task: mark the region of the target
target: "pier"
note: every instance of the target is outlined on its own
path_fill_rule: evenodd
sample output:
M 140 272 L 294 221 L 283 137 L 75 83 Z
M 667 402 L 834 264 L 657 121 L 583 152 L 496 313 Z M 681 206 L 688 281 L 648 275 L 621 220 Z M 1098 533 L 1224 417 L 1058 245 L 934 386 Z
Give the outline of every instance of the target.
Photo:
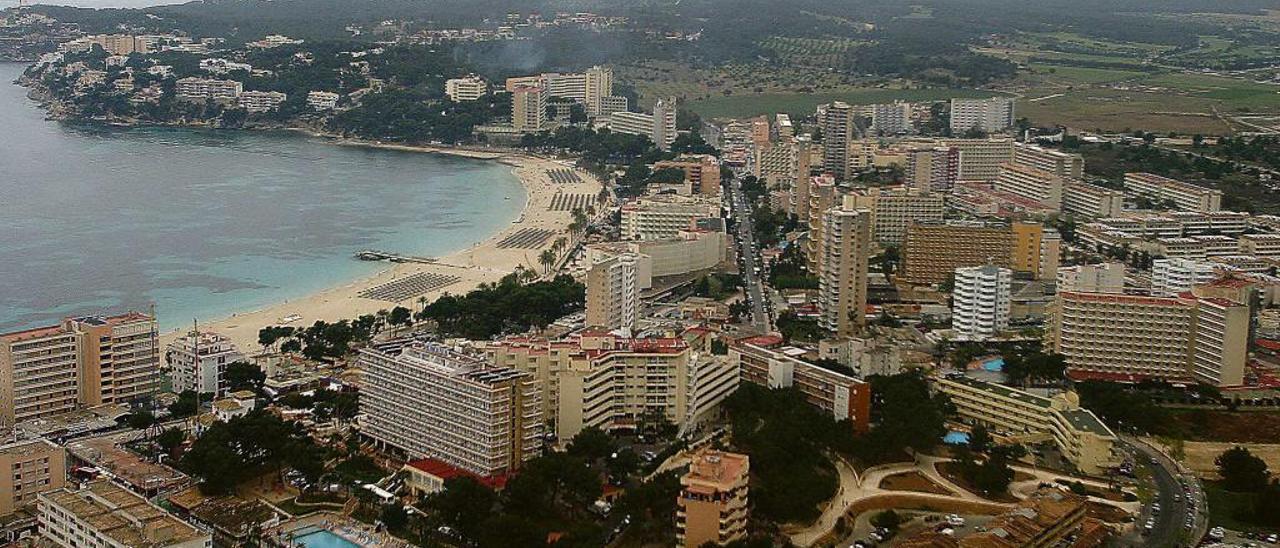
M 355 254 L 355 258 L 364 261 L 389 261 L 395 263 L 412 263 L 433 264 L 436 262 L 436 258 L 398 254 L 398 253 L 367 249 L 359 251 Z

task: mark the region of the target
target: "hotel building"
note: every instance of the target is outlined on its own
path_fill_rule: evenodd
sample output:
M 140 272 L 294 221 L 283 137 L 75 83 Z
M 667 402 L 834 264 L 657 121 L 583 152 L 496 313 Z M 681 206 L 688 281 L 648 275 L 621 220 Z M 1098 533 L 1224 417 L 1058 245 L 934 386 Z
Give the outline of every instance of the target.
M 176 339 L 168 344 L 165 351 L 165 361 L 169 367 L 175 393 L 180 393 L 189 390 L 199 393 L 212 393 L 217 397 L 225 396 L 228 388 L 225 373 L 228 364 L 245 360 L 229 337 L 210 331 L 199 332 L 189 331 L 187 335 Z
M 1082 180 L 1084 163 L 1082 155 L 1067 153 L 1034 145 L 1015 142 L 1012 163 L 1049 172 L 1060 178 Z
M 411 459 L 434 458 L 480 476 L 494 476 L 514 471 L 541 452 L 544 421 L 537 383 L 529 374 L 464 355 L 444 346 L 428 343 L 416 343 L 398 350 L 361 349 L 358 364 L 366 377 L 361 393 L 362 433 L 384 448 L 394 448 Z
M 880 134 L 890 136 L 911 133 L 913 129 L 911 117 L 912 111 L 911 104 L 903 101 L 897 101 L 892 103 L 876 104 L 870 106 L 871 128 Z
M 720 218 L 720 205 L 719 200 L 699 196 L 695 197 L 687 197 L 670 194 L 641 197 L 628 202 L 621 207 L 621 216 L 620 227 L 622 240 L 665 240 L 679 237 L 682 231 L 690 230 L 697 219 Z
M 481 77 L 473 74 L 464 77 L 448 79 L 445 83 L 445 94 L 452 102 L 462 102 L 478 100 L 488 92 L 488 83 Z
M 10 427 L 19 422 L 67 412 L 82 406 L 93 406 L 111 403 L 126 403 L 141 397 L 154 395 L 159 386 L 159 352 L 155 319 L 148 315 L 133 312 L 109 317 L 86 317 L 67 319 L 58 325 L 0 334 L 0 425 Z
M 556 341 L 513 337 L 490 344 L 486 349 L 489 358 L 498 365 L 526 372 L 534 378 L 541 393 L 542 413 L 559 443 L 567 443 L 584 428 L 593 427 L 608 431 L 637 429 L 658 416 L 684 431 L 712 416 L 722 401 L 734 392 L 739 382 L 738 363 L 692 346 L 684 338 L 630 338 L 597 331 L 584 331 Z
M 991 264 L 998 267 L 1011 268 L 1014 234 L 1008 225 L 969 221 L 949 221 L 945 222 L 921 222 L 912 224 L 908 229 L 903 248 L 903 269 L 900 280 L 916 285 L 938 284 L 948 280 L 957 268 Z
M 175 93 L 178 98 L 190 100 L 204 100 L 208 99 L 221 100 L 234 100 L 243 93 L 243 86 L 241 82 L 233 80 L 223 80 L 188 77 L 176 81 Z
M 238 96 L 237 102 L 239 107 L 251 113 L 264 113 L 276 109 L 287 100 L 287 94 L 281 92 L 269 91 L 245 91 Z
M 959 176 L 960 152 L 959 148 L 945 147 L 929 147 L 911 150 L 906 153 L 906 165 L 905 172 L 907 183 L 917 193 L 946 192 L 953 188 Z
M 0 518 L 14 514 L 17 510 L 35 505 L 38 494 L 64 488 L 66 480 L 66 456 L 63 448 L 45 439 L 20 441 L 0 446 Z
M 1064 182 L 1061 208 L 1063 212 L 1093 218 L 1113 217 L 1121 214 L 1123 210 L 1123 192 L 1074 180 Z
M 1180 209 L 1197 212 L 1214 212 L 1220 210 L 1223 193 L 1218 190 L 1187 183 L 1155 174 L 1135 172 L 1125 174 L 1124 181 L 1125 188 L 1133 194 L 1144 196 L 1157 201 L 1171 200 Z
M 546 115 L 547 95 L 545 88 L 538 86 L 518 86 L 512 92 L 512 125 L 515 131 L 522 133 L 535 133 L 544 129 Z
M 609 128 L 613 132 L 647 137 L 662 150 L 667 150 L 674 141 L 677 135 L 676 124 L 676 105 L 675 98 L 657 100 L 653 108 L 653 113 L 649 114 L 623 111 L 615 112 L 609 115 Z
M 871 216 L 869 210 L 834 208 L 826 211 L 823 217 L 822 244 L 820 268 L 817 273 L 819 282 L 818 298 L 819 324 L 825 329 L 836 333 L 840 336 L 849 336 L 866 323 L 865 312 L 867 300 L 867 281 L 871 242 Z
M 955 272 L 955 281 L 953 293 L 952 323 L 955 339 L 963 341 L 984 341 L 999 335 L 1002 330 L 1008 329 L 1011 301 L 1012 270 L 986 265 L 984 266 L 958 268 Z
M 105 480 L 99 480 L 78 490 L 62 489 L 41 494 L 37 497 L 41 537 L 55 545 L 68 548 L 209 548 L 213 546 L 212 535 L 181 520 L 136 494 Z
M 692 457 L 689 470 L 681 479 L 681 490 L 677 500 L 677 545 L 689 548 L 700 548 L 707 545 L 724 546 L 747 537 L 748 506 L 749 456 L 713 450 L 702 450 Z
M 673 160 L 667 160 L 656 162 L 653 167 L 654 171 L 671 168 L 682 170 L 685 174 L 685 182 L 689 182 L 694 192 L 704 195 L 713 196 L 719 196 L 721 187 L 721 180 L 719 162 L 715 156 L 704 154 L 696 155 L 683 155 Z
M 1210 282 L 1217 278 L 1220 265 L 1204 260 L 1181 258 L 1163 258 L 1154 260 L 1152 264 L 1151 285 L 1151 295 L 1161 297 L 1173 297 L 1192 290 L 1194 286 Z
M 993 97 L 986 99 L 965 99 L 955 98 L 950 100 L 950 127 L 953 135 L 961 135 L 971 130 L 976 129 L 986 133 L 994 133 L 1003 131 L 1014 125 L 1014 99 L 1004 97 Z
M 1064 180 L 1051 172 L 1018 164 L 1010 164 L 1001 165 L 994 186 L 995 190 L 1008 193 L 1041 203 L 1055 210 L 1060 210 L 1063 202 Z
M 1070 374 L 1076 378 L 1100 378 L 1124 380 L 1162 379 L 1186 382 L 1194 380 L 1217 386 L 1240 385 L 1243 381 L 1250 326 L 1250 307 L 1220 298 L 1200 298 L 1186 292 L 1176 298 L 1059 291 L 1046 326 L 1046 347 L 1065 356 Z
M 1058 268 L 1056 276 L 1056 290 L 1060 292 L 1066 291 L 1088 293 L 1123 293 L 1125 284 L 1125 265 L 1121 263 L 1104 263 L 1092 265 L 1082 265 Z
M 747 339 L 733 343 L 729 351 L 730 360 L 739 366 L 742 381 L 772 389 L 793 387 L 801 393 L 809 404 L 838 421 L 848 420 L 856 432 L 866 432 L 870 427 L 871 389 L 869 384 L 857 378 L 827 369 L 793 357 L 781 351 L 756 344 Z
M 909 193 L 901 190 L 869 189 L 865 193 L 849 195 L 844 198 L 846 209 L 864 209 L 870 211 L 873 237 L 880 245 L 900 245 L 905 237 L 907 229 L 913 222 L 928 221 L 942 221 L 945 210 L 945 199 L 942 195 Z
M 943 146 L 957 149 L 959 156 L 958 181 L 993 181 L 997 178 L 1001 165 L 1011 162 L 1013 151 L 1013 140 L 1006 138 L 989 138 L 987 139 L 946 139 L 939 142 Z
M 586 271 L 586 324 L 591 327 L 603 328 L 609 330 L 623 330 L 628 333 L 635 327 L 640 308 L 639 255 L 635 253 L 621 253 L 602 260 L 591 265 Z
M 1238 239 L 1240 253 L 1260 257 L 1280 257 L 1280 234 L 1267 234 L 1241 234 Z

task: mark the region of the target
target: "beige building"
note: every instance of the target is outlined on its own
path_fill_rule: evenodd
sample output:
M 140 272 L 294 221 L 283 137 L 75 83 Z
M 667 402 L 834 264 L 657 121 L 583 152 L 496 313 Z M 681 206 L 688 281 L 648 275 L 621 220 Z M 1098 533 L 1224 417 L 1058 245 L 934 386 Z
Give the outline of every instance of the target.
M 685 173 L 685 182 L 689 183 L 693 191 L 699 194 L 711 196 L 719 196 L 721 187 L 721 181 L 719 161 L 716 157 L 708 154 L 699 154 L 697 155 L 683 155 L 673 160 L 667 160 L 656 162 L 653 167 L 654 171 L 671 168 L 679 169 Z
M 697 219 L 720 218 L 720 200 L 714 198 L 699 196 L 690 197 L 671 194 L 658 195 L 641 197 L 628 202 L 621 207 L 621 217 L 620 228 L 622 240 L 664 240 L 677 238 L 681 232 L 692 229 Z
M 33 506 L 36 502 L 38 494 L 64 488 L 66 481 L 66 456 L 63 448 L 45 439 L 27 440 L 0 446 L 0 518 L 11 515 L 19 509 Z
M 908 185 L 918 193 L 939 192 L 946 192 L 954 187 L 959 175 L 960 152 L 957 148 L 941 146 L 929 146 L 910 150 L 906 152 L 905 175 Z
M 616 330 L 624 330 L 628 332 L 635 327 L 640 308 L 639 253 L 621 253 L 592 264 L 587 270 L 585 283 L 586 287 L 586 322 L 587 326 Z
M 818 272 L 819 286 L 818 297 L 819 323 L 823 328 L 836 333 L 840 336 L 849 336 L 866 323 L 867 283 L 869 255 L 872 244 L 870 212 L 861 209 L 832 208 L 823 215 L 821 260 Z
M 1240 253 L 1259 257 L 1280 257 L 1280 234 L 1262 233 L 1264 234 L 1244 234 L 1240 235 L 1238 240 L 1240 248 Z
M 945 210 L 945 201 L 942 195 L 905 192 L 901 189 L 869 189 L 864 193 L 845 196 L 844 201 L 845 209 L 865 209 L 871 212 L 873 238 L 881 245 L 900 245 L 905 237 L 907 229 L 913 222 L 930 221 L 939 221 L 943 219 Z
M 243 93 L 243 83 L 233 80 L 223 80 L 188 77 L 177 80 L 175 84 L 175 93 L 178 98 L 196 101 L 202 101 L 210 99 L 219 100 L 234 100 Z
M 1084 163 L 1083 156 L 1079 154 L 1067 153 L 1034 145 L 1015 142 L 1012 163 L 1049 172 L 1060 178 L 1077 180 L 1083 178 L 1083 169 Z
M 1062 211 L 1091 218 L 1115 217 L 1123 212 L 1123 194 L 1119 191 L 1069 179 L 1063 187 L 1062 206 Z
M 1008 225 L 968 221 L 914 223 L 908 228 L 903 248 L 903 270 L 899 278 L 904 282 L 916 285 L 938 284 L 950 279 L 956 268 L 989 264 L 999 267 L 1011 268 L 1014 243 L 1014 234 Z
M 1060 210 L 1063 203 L 1064 179 L 1048 171 L 1013 163 L 1008 163 L 1000 166 L 994 186 L 995 190 L 1012 194 L 1024 198 L 1038 202 L 1054 210 Z
M 808 191 L 809 200 L 807 210 L 808 238 L 805 249 L 808 271 L 813 272 L 819 272 L 822 259 L 821 247 L 823 240 L 824 219 L 826 211 L 842 204 L 835 178 L 827 173 L 823 175 L 812 177 L 809 182 Z
M 539 389 L 535 380 L 527 373 L 504 367 L 431 343 L 414 343 L 400 350 L 362 349 L 357 363 L 364 374 L 360 403 L 362 434 L 382 447 L 398 450 L 411 459 L 434 458 L 480 476 L 494 476 L 518 470 L 524 462 L 538 456 L 542 446 L 543 420 Z
M 445 85 L 445 94 L 451 101 L 456 102 L 474 101 L 485 95 L 488 91 L 488 83 L 481 77 L 473 74 L 459 78 L 454 78 L 446 80 Z
M 961 376 L 931 378 L 936 390 L 947 395 L 963 422 L 987 427 L 997 434 L 1011 437 L 1022 443 L 1053 443 L 1064 457 L 1083 473 L 1091 475 L 1102 475 L 1107 469 L 1120 465 L 1120 459 L 1114 447 L 1116 440 L 1115 434 L 1091 412 L 1080 407 L 1078 395 L 1070 391 L 1051 398 L 1036 395 L 999 384 L 985 382 Z
M 870 384 L 857 378 L 821 367 L 812 363 L 796 358 L 780 349 L 763 347 L 750 338 L 731 345 L 729 352 L 730 360 L 739 366 L 742 381 L 773 389 L 794 388 L 802 394 L 807 403 L 838 421 L 848 421 L 855 432 L 867 432 L 870 427 L 871 391 Z
M 699 548 L 709 544 L 723 546 L 746 537 L 746 529 L 749 510 L 748 502 L 749 456 L 713 450 L 703 450 L 692 457 L 689 470 L 681 479 L 681 491 L 677 500 L 677 545 L 689 548 Z
M 127 402 L 146 396 L 152 396 L 159 388 L 159 356 L 157 327 L 154 318 L 146 314 L 132 313 L 107 317 L 83 317 L 64 320 L 62 324 L 0 335 L 0 425 L 12 426 L 18 422 L 71 411 L 78 407 Z
M 969 98 L 953 98 L 950 102 L 950 127 L 953 135 L 961 135 L 974 129 L 987 133 L 994 133 L 1003 131 L 1014 125 L 1014 99 L 1009 97 L 992 97 L 983 99 Z
M 558 442 L 566 443 L 584 428 L 593 427 L 608 431 L 634 430 L 660 417 L 683 431 L 711 417 L 720 403 L 736 389 L 739 379 L 737 363 L 692 346 L 682 338 L 629 338 L 596 331 L 585 331 L 561 340 L 510 338 L 488 345 L 487 352 L 494 363 L 530 373 L 540 387 L 543 413 Z
M 63 489 L 40 494 L 38 500 L 40 534 L 46 541 L 65 548 L 208 548 L 213 546 L 212 535 L 177 518 L 144 498 L 108 481 L 100 480 L 89 484 L 79 490 Z
M 1125 173 L 1124 186 L 1131 193 L 1158 201 L 1171 201 L 1180 209 L 1198 212 L 1214 212 L 1220 210 L 1223 193 L 1221 191 L 1149 173 Z
M 1107 293 L 1123 293 L 1125 284 L 1125 267 L 1123 263 L 1103 263 L 1092 265 L 1082 265 L 1058 268 L 1056 276 L 1056 290 L 1060 292 Z
M 1163 379 L 1187 382 L 1193 380 L 1217 386 L 1241 385 L 1243 381 L 1250 326 L 1250 307 L 1220 298 L 1201 298 L 1188 294 L 1173 298 L 1059 291 L 1046 326 L 1046 346 L 1056 352 L 1065 356 L 1072 376 L 1078 378 L 1099 378 L 1116 380 Z
M 948 139 L 941 141 L 942 146 L 958 149 L 959 158 L 958 179 L 962 181 L 994 181 L 998 175 L 1001 164 L 1007 163 L 1012 159 L 1013 141 L 1007 138 L 991 138 L 987 139 Z
M 512 92 L 512 126 L 517 132 L 526 133 L 535 133 L 544 129 L 546 114 L 546 108 L 548 95 L 544 87 L 536 86 L 518 86 Z
M 847 103 L 837 101 L 826 106 L 825 112 L 821 118 L 823 155 L 822 156 L 822 168 L 825 173 L 829 173 L 837 178 L 843 178 L 848 176 L 848 160 L 849 144 L 855 130 L 855 116 L 853 108 Z
M 618 133 L 643 136 L 647 137 L 662 150 L 667 150 L 676 138 L 676 103 L 674 98 L 656 100 L 652 114 L 622 111 L 609 114 L 609 127 L 611 131 Z
M 726 234 L 720 231 L 700 230 L 691 230 L 679 232 L 676 238 L 660 240 L 625 241 L 590 244 L 585 247 L 587 264 L 594 264 L 618 255 L 628 253 L 637 254 L 637 285 L 643 291 L 653 287 L 653 279 L 686 274 L 712 269 L 725 260 L 727 251 Z
M 1061 240 L 1055 229 L 1043 229 L 1042 224 L 1036 222 L 1016 221 L 1010 225 L 1013 235 L 1012 260 L 1009 267 L 1014 271 L 1030 273 L 1036 279 L 1051 275 L 1056 275 L 1061 251 Z

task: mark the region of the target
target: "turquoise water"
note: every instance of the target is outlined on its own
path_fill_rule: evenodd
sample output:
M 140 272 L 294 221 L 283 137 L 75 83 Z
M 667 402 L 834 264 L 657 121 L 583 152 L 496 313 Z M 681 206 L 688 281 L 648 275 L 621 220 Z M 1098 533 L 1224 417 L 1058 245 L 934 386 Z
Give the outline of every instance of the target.
M 359 545 L 349 541 L 328 530 L 321 529 L 301 536 L 294 539 L 295 545 L 301 546 L 307 548 L 359 548 Z
M 356 261 L 351 254 L 366 247 L 433 257 L 469 247 L 508 226 L 524 205 L 525 193 L 507 165 L 429 154 L 337 146 L 296 134 L 177 129 L 114 129 L 74 126 L 46 121 L 37 105 L 25 98 L 25 89 L 9 84 L 24 70 L 22 64 L 0 64 L 0 331 L 54 322 L 63 316 L 155 307 L 163 329 L 187 325 L 194 318 L 210 320 L 294 298 L 389 268 L 388 264 Z
M 969 434 L 961 431 L 949 431 L 943 438 L 943 443 L 950 445 L 963 445 L 969 443 Z
M 994 358 L 983 362 L 982 367 L 985 371 L 992 372 L 1002 372 L 1004 365 L 1004 358 Z

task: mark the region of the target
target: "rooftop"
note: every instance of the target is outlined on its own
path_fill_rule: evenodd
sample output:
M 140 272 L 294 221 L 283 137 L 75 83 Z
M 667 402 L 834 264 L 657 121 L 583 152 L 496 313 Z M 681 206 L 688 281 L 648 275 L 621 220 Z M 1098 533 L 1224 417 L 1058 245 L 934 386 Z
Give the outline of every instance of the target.
M 78 491 L 64 489 L 38 495 L 64 509 L 76 519 L 85 523 L 95 531 L 121 545 L 139 548 L 161 547 L 193 540 L 209 535 L 176 518 L 137 495 L 107 481 L 97 481 Z

